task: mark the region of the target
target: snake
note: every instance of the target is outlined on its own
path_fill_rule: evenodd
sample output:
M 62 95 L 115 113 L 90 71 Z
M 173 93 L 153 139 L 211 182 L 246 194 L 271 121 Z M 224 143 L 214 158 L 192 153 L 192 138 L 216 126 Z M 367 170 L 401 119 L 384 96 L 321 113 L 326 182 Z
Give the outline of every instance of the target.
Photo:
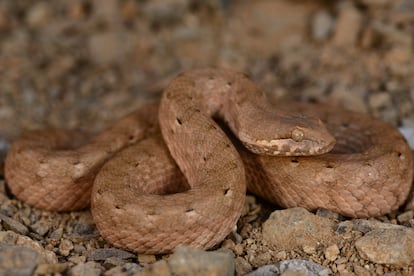
M 399 208 L 409 195 L 413 176 L 413 160 L 410 148 L 398 130 L 385 122 L 368 115 L 344 110 L 331 105 L 280 101 L 275 103 L 269 101 L 262 89 L 244 73 L 224 68 L 205 68 L 186 71 L 176 76 L 165 89 L 159 103 L 147 105 L 125 116 L 100 133 L 55 128 L 27 131 L 12 143 L 5 160 L 5 177 L 11 192 L 19 199 L 34 207 L 54 211 L 71 211 L 91 207 L 92 216 L 102 237 L 115 246 L 140 253 L 155 254 L 172 252 L 177 246 L 185 245 L 198 248 L 208 249 L 222 241 L 235 227 L 244 207 L 246 190 L 271 203 L 284 208 L 300 206 L 312 210 L 324 208 L 351 218 L 381 216 Z

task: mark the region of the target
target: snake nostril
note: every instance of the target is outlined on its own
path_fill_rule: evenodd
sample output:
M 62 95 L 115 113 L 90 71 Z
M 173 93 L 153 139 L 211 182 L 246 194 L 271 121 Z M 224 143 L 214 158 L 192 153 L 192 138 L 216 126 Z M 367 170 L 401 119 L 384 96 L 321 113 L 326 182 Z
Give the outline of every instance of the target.
M 182 122 L 180 118 L 176 118 L 176 122 L 178 125 L 182 125 Z
M 128 137 L 130 143 L 134 143 L 136 140 L 136 136 L 134 135 L 130 135 L 129 138 Z
M 224 195 L 227 196 L 230 194 L 230 188 L 228 188 L 224 190 Z
M 400 152 L 398 152 L 397 155 L 400 160 L 405 160 L 406 158 L 404 154 Z

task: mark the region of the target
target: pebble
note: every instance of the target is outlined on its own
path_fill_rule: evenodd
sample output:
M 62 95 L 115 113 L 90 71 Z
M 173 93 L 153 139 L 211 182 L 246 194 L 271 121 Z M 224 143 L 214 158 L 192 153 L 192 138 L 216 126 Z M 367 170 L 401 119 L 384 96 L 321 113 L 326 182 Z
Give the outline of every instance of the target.
M 413 54 L 412 50 L 411 45 L 407 46 L 395 46 L 387 52 L 385 59 L 393 73 L 398 76 L 405 76 L 409 74 L 412 74 L 413 70 L 412 69 L 412 65 L 411 61 L 414 55 Z
M 303 246 L 302 249 L 305 253 L 309 254 L 309 255 L 317 253 L 316 252 L 316 248 L 313 246 Z
M 413 219 L 414 215 L 414 211 L 412 210 L 408 210 L 410 211 L 407 211 L 397 216 L 397 221 L 400 223 L 404 223 L 408 222 Z
M 151 265 L 146 267 L 140 272 L 136 275 L 143 276 L 171 276 L 173 275 L 171 269 L 166 260 L 161 260 Z
M 327 218 L 333 220 L 339 220 L 341 216 L 339 214 L 329 210 L 321 208 L 317 209 L 317 210 L 315 214 L 320 217 Z
M 121 250 L 122 249 L 110 248 L 102 248 L 100 249 L 96 249 L 88 253 L 87 257 L 88 261 L 103 261 L 107 259 L 108 258 L 115 257 L 124 260 L 131 259 L 135 259 L 136 255 L 127 251 Z
M 97 263 L 93 262 L 88 262 L 84 263 L 81 263 L 74 266 L 74 267 L 70 269 L 68 275 L 73 276 L 99 276 L 104 269 L 102 266 Z
M 244 248 L 242 244 L 236 244 L 233 249 L 233 252 L 237 255 L 242 255 L 244 251 Z
M 141 271 L 142 271 L 143 268 L 139 265 L 135 263 L 126 263 L 120 268 L 124 271 L 130 275 L 132 275 Z
M 11 230 L 18 233 L 23 235 L 27 235 L 29 233 L 29 229 L 26 226 L 19 222 L 1 213 L 0 214 L 0 219 L 3 225 L 6 230 Z
M 412 23 L 414 20 L 414 4 L 412 0 L 403 0 L 399 1 L 396 1 L 396 4 L 392 11 L 391 16 L 392 20 L 398 24 L 399 23 Z
M 340 252 L 338 246 L 336 244 L 332 244 L 334 245 L 329 246 L 326 248 L 324 253 L 325 257 L 328 261 L 335 261 L 337 259 Z
M 198 275 L 202 276 L 213 275 L 234 275 L 235 268 L 234 255 L 228 251 L 205 251 L 188 247 L 178 247 L 167 261 L 163 260 L 157 262 L 145 268 L 139 275 L 182 275 Z
M 104 274 L 106 276 L 125 276 L 134 275 L 142 270 L 142 268 L 134 269 L 132 270 L 128 270 L 121 266 L 116 266 L 107 270 Z
M 285 275 L 290 275 L 321 276 L 327 276 L 332 274 L 332 271 L 328 268 L 310 261 L 295 259 L 291 259 L 293 260 L 288 260 L 282 261 L 274 265 L 267 265 L 259 268 L 251 273 L 247 274 L 247 276 L 262 276 Z
M 235 260 L 236 271 L 237 275 L 243 275 L 247 274 L 247 273 L 252 271 L 252 266 L 245 258 L 241 257 L 237 257 Z
M 30 226 L 30 229 L 41 236 L 45 236 L 49 231 L 53 225 L 53 224 L 51 221 L 47 220 L 39 220 Z
M 379 36 L 380 34 L 381 39 L 386 41 L 392 44 L 399 44 L 405 47 L 410 47 L 411 46 L 413 42 L 413 38 L 405 32 L 400 30 L 400 29 L 393 25 L 387 24 L 379 20 L 374 20 L 371 24 L 372 29 L 378 33 Z
M 177 21 L 182 18 L 186 11 L 189 4 L 189 0 L 152 0 L 154 1 L 149 1 L 144 4 L 143 10 L 143 14 L 151 20 L 153 24 L 166 24 Z
M 115 31 L 106 31 L 94 34 L 89 37 L 88 45 L 88 49 L 90 54 L 91 59 L 97 64 L 102 65 L 107 65 L 116 64 L 124 61 L 126 57 L 131 55 L 135 42 L 135 36 L 128 32 L 121 30 L 117 30 Z
M 121 267 L 124 263 L 125 265 L 126 261 L 116 257 L 109 257 L 103 262 L 103 266 L 106 268 Z
M 34 4 L 28 12 L 26 18 L 26 20 L 29 26 L 34 27 L 34 28 L 41 27 L 48 23 L 50 19 L 50 5 L 49 5 L 45 2 L 36 2 L 38 3 Z
M 376 229 L 369 232 L 355 242 L 355 246 L 360 256 L 366 260 L 376 263 L 394 265 L 409 265 L 414 259 L 414 230 L 407 228 L 402 228 L 400 229 Z
M 334 24 L 334 19 L 332 15 L 328 12 L 325 10 L 320 10 L 313 15 L 312 20 L 312 36 L 314 40 L 319 41 L 323 41 L 327 39 L 332 32 Z
M 344 47 L 356 46 L 358 40 L 358 36 L 360 32 L 363 18 L 359 10 L 353 6 L 350 2 L 344 2 L 339 5 L 339 13 L 336 24 L 334 35 L 332 39 L 333 44 L 337 46 Z
M 268 220 L 263 223 L 263 239 L 268 243 L 279 249 L 291 250 L 305 246 L 317 247 L 320 244 L 332 242 L 337 238 L 333 230 L 334 222 L 328 219 L 316 216 L 303 208 L 299 207 L 272 212 Z
M 6 245 L 0 245 L 0 275 L 32 275 L 35 268 L 40 263 L 39 259 L 40 259 L 39 253 L 34 250 L 30 248 L 20 246 Z
M 149 254 L 138 254 L 138 262 L 141 264 L 150 264 L 156 262 L 156 258 L 155 255 Z
M 349 110 L 363 113 L 367 113 L 366 102 L 365 104 L 364 96 L 366 93 L 362 87 L 350 87 L 347 85 L 340 83 L 338 83 L 333 86 L 331 94 L 329 96 L 329 101 L 330 101 L 338 106 L 342 107 Z
M 340 234 L 350 233 L 353 230 L 354 224 L 352 221 L 343 221 L 339 223 L 335 226 L 335 231 Z
M 72 241 L 65 239 L 63 239 L 60 243 L 59 247 L 59 251 L 60 255 L 64 256 L 68 256 L 70 253 L 70 252 L 74 247 Z
M 112 21 L 116 21 L 116 20 L 119 16 L 119 1 L 115 0 L 92 0 L 94 16 L 98 19 L 100 19 L 111 22 Z
M 77 223 L 79 224 L 75 224 L 73 230 L 73 234 L 81 237 L 84 236 L 88 237 L 97 235 L 97 230 L 95 225 L 94 224 L 86 223 Z
M 58 262 L 57 258 L 54 252 L 44 249 L 40 243 L 31 239 L 27 236 L 21 235 L 11 231 L 0 231 L 0 245 L 16 245 L 29 248 L 39 253 L 40 259 L 42 263 L 54 264 Z
M 84 263 L 86 262 L 86 256 L 71 256 L 67 258 L 69 262 L 71 262 L 75 264 Z
M 366 233 L 373 230 L 380 229 L 388 230 L 389 229 L 405 229 L 406 227 L 398 225 L 388 223 L 384 223 L 376 220 L 356 219 L 353 223 L 353 230 L 360 231 L 358 232 Z
M 386 107 L 390 107 L 388 106 L 392 105 L 392 100 L 390 94 L 386 92 L 382 92 L 378 93 L 375 93 L 370 95 L 369 98 L 369 106 L 374 109 L 378 109 Z
M 69 264 L 67 263 L 61 263 L 57 264 L 39 264 L 36 268 L 34 275 L 54 275 L 63 273 L 67 268 L 68 270 Z
M 63 235 L 63 230 L 62 228 L 58 228 L 52 232 L 48 235 L 49 237 L 49 239 L 57 241 L 61 239 Z
M 4 32 L 8 30 L 9 30 L 10 26 L 10 20 L 7 14 L 7 12 L 5 8 L 1 6 L 0 7 L 0 32 Z

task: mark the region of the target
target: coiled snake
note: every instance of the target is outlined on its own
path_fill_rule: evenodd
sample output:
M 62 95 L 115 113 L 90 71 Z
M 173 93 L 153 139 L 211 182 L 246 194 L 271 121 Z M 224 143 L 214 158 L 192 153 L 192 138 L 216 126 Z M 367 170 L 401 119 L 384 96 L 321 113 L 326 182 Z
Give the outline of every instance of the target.
M 116 246 L 138 252 L 151 253 L 169 252 L 180 245 L 208 248 L 222 240 L 232 229 L 241 213 L 247 185 L 249 191 L 282 207 L 302 206 L 309 209 L 324 208 L 352 217 L 378 216 L 398 208 L 405 200 L 410 190 L 413 173 L 412 155 L 407 143 L 396 129 L 377 119 L 327 106 L 296 103 L 285 103 L 276 108 L 268 102 L 260 89 L 245 74 L 223 69 L 198 69 L 179 74 L 166 88 L 159 106 L 150 105 L 128 115 L 95 137 L 81 131 L 52 129 L 27 132 L 13 143 L 6 158 L 5 171 L 7 182 L 15 196 L 33 206 L 49 210 L 64 211 L 81 209 L 91 205 L 93 217 L 102 236 Z M 213 119 L 224 121 L 249 151 L 238 146 L 239 152 Z

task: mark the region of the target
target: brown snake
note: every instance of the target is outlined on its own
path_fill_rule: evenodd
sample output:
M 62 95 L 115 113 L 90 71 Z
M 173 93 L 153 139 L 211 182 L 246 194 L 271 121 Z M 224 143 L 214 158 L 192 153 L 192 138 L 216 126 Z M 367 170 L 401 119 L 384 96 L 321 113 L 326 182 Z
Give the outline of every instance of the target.
M 151 105 L 130 114 L 96 137 L 82 132 L 57 129 L 34 131 L 24 134 L 12 144 L 6 159 L 5 168 L 6 179 L 11 190 L 18 198 L 36 207 L 59 211 L 75 210 L 87 207 L 91 199 L 93 217 L 102 236 L 116 246 L 143 253 L 157 253 L 170 252 L 179 245 L 208 248 L 221 241 L 233 228 L 241 213 L 247 185 L 249 191 L 282 207 L 302 206 L 309 209 L 326 208 L 350 217 L 378 216 L 396 209 L 404 202 L 410 190 L 413 173 L 413 159 L 408 145 L 396 129 L 377 119 L 327 106 L 294 103 L 279 104 L 277 109 L 268 102 L 259 88 L 244 74 L 222 69 L 203 69 L 189 71 L 176 77 L 165 90 L 156 116 L 157 106 Z M 224 121 L 231 130 L 250 151 L 261 154 L 253 154 L 239 147 L 239 153 L 224 132 L 212 118 Z

